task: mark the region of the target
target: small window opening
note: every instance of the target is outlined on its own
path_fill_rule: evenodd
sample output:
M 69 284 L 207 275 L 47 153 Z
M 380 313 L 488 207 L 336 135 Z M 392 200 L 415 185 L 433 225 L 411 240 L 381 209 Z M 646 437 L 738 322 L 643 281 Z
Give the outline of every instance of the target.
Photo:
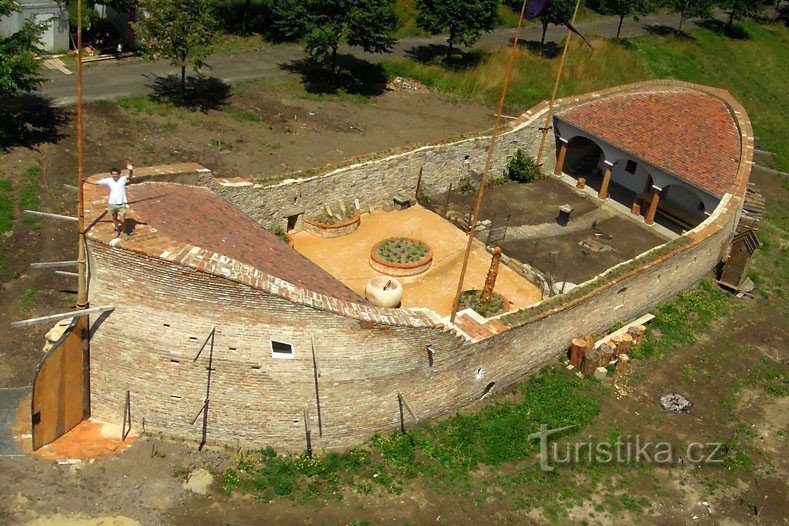
M 271 340 L 272 356 L 275 358 L 284 358 L 288 359 L 293 358 L 293 350 L 292 345 L 288 343 Z
M 481 399 L 484 399 L 491 391 L 495 385 L 495 382 L 489 382 L 483 391 L 482 396 L 481 394 Z
M 638 165 L 636 161 L 628 160 L 625 167 L 625 171 L 631 174 L 635 174 Z
M 477 368 L 475 375 L 476 380 L 480 380 L 482 379 L 484 375 L 484 371 L 483 367 L 478 367 L 480 368 Z

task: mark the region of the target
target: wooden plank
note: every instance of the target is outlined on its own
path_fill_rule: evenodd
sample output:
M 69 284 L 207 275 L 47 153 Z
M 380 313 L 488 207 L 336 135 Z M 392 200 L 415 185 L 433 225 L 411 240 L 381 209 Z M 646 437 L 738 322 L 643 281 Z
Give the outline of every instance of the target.
M 64 220 L 77 222 L 78 220 L 76 217 L 63 215 L 59 214 L 49 213 L 31 210 L 23 210 L 23 214 L 28 215 L 38 216 Z
M 594 346 L 595 349 L 599 348 L 602 344 L 607 343 L 612 337 L 621 335 L 627 333 L 628 329 L 633 326 L 644 325 L 656 317 L 652 314 L 648 313 L 633 321 L 619 329 L 609 334 L 603 338 L 597 341 Z
M 78 261 L 74 260 L 68 261 L 62 261 L 42 262 L 32 263 L 30 266 L 35 269 L 59 267 L 74 266 L 78 264 Z
M 9 325 L 13 328 L 26 327 L 34 324 L 60 320 L 65 319 L 110 311 L 114 310 L 116 306 L 107 306 L 105 307 L 96 307 L 74 311 L 66 313 L 61 313 L 13 322 Z

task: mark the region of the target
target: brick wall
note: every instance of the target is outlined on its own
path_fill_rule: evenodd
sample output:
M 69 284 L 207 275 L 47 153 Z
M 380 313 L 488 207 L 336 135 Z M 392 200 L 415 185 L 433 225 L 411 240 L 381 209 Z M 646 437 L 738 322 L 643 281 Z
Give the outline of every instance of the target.
M 390 204 L 395 194 L 414 199 L 420 168 L 422 172 L 421 188 L 424 194 L 444 193 L 451 183 L 456 188 L 460 181 L 470 178 L 472 182 L 478 182 L 484 166 L 489 137 L 480 137 L 450 143 L 423 147 L 406 152 L 341 168 L 322 175 L 298 179 L 290 179 L 274 185 L 242 184 L 235 182 L 226 185 L 214 182 L 209 183 L 213 190 L 263 225 L 285 227 L 287 216 L 305 212 L 309 216 L 321 211 L 325 203 L 348 202 L 358 198 L 363 209 Z M 490 172 L 491 176 L 498 176 L 505 168 L 508 157 L 519 148 L 532 156 L 536 156 L 540 138 L 539 128 L 544 125 L 545 105 L 541 104 L 523 115 L 498 136 Z M 555 148 L 553 137 L 548 137 L 545 150 L 546 169 L 549 173 L 555 162 Z M 327 198 L 327 188 L 331 189 L 334 202 Z

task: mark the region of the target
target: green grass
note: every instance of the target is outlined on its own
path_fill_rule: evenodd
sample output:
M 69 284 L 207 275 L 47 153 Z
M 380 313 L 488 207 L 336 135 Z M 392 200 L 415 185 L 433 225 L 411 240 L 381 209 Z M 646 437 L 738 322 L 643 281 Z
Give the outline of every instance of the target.
M 775 152 L 778 169 L 789 171 L 789 142 L 785 138 L 789 133 L 789 100 L 785 95 L 785 86 L 789 84 L 789 69 L 784 66 L 789 40 L 789 29 L 783 26 L 762 26 L 746 20 L 740 27 L 751 36 L 746 40 L 729 39 L 706 29 L 695 29 L 690 32 L 691 39 L 681 39 L 671 36 L 648 36 L 630 39 L 621 43 L 597 37 L 592 39 L 593 52 L 573 38 L 558 96 L 583 93 L 630 82 L 658 78 L 674 78 L 727 89 L 746 107 L 762 148 Z M 422 64 L 410 59 L 385 61 L 387 74 L 413 78 L 439 90 L 461 94 L 493 104 L 499 97 L 509 49 L 502 48 L 495 52 L 483 55 L 478 66 L 469 68 L 446 68 L 439 64 Z M 559 60 L 540 57 L 521 48 L 517 52 L 507 104 L 512 109 L 526 109 L 550 96 Z
M 0 179 L 0 235 L 10 230 L 11 230 L 14 216 L 12 186 L 10 181 L 6 179 Z
M 40 210 L 40 201 L 39 197 L 40 187 L 41 169 L 39 165 L 27 167 L 23 173 L 23 185 L 19 193 L 19 206 L 21 209 Z M 35 225 L 39 223 L 40 218 L 28 216 L 23 219 L 24 223 L 28 225 Z

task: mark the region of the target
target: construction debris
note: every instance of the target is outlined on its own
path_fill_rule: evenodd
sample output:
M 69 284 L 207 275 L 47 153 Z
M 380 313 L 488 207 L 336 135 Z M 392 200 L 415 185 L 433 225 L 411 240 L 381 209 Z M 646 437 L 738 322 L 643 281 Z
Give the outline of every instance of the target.
M 660 404 L 662 408 L 668 411 L 678 413 L 689 413 L 692 407 L 692 403 L 686 398 L 683 395 L 675 393 L 670 393 L 660 397 Z

